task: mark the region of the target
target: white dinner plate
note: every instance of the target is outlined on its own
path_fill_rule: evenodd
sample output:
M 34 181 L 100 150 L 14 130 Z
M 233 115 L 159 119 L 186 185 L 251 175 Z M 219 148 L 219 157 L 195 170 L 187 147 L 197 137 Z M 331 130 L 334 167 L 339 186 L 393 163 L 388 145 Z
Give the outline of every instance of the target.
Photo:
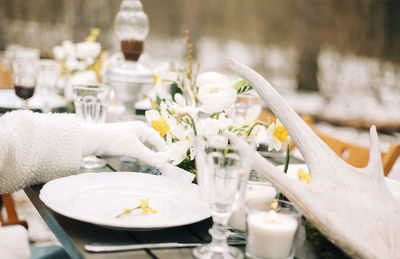
M 309 172 L 309 170 L 306 164 L 290 164 L 288 168 L 288 173 L 287 171 L 288 176 L 294 179 L 299 179 L 297 180 L 301 181 L 298 176 L 298 173 L 297 173 L 300 168 L 307 172 Z M 393 180 L 389 178 L 385 177 L 385 179 L 389 189 L 395 198 L 400 201 L 400 182 Z M 277 167 L 282 171 L 283 171 L 284 166 L 282 165 Z
M 198 186 L 194 184 L 183 183 L 166 177 L 141 173 L 125 172 L 105 172 L 103 173 L 87 173 L 56 179 L 45 184 L 40 193 L 40 199 L 50 208 L 60 214 L 70 218 L 111 228 L 130 230 L 151 230 L 190 224 L 210 217 L 210 211 L 205 203 L 200 200 Z M 143 214 L 141 209 L 134 210 L 129 214 L 116 219 L 115 216 L 122 213 L 125 207 L 129 209 L 139 206 L 141 199 L 149 198 L 149 206 L 156 210 L 156 213 Z
M 8 109 L 17 109 L 21 107 L 21 103 L 20 99 L 16 95 L 13 89 L 0 89 L 0 107 Z M 28 100 L 29 107 L 33 109 L 41 109 L 45 106 L 45 101 L 44 97 L 37 93 L 35 93 L 33 97 Z M 48 106 L 51 108 L 58 108 L 66 106 L 67 102 L 60 96 L 56 95 L 52 95 L 47 98 Z

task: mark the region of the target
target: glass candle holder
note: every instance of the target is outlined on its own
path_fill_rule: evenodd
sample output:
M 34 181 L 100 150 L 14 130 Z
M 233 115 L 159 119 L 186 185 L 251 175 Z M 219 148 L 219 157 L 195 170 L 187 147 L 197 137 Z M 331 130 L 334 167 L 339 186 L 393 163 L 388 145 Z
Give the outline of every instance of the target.
M 250 199 L 246 202 L 247 224 L 248 236 L 246 250 L 246 256 L 249 258 L 272 258 L 276 259 L 281 258 L 294 258 L 296 238 L 301 221 L 301 212 L 294 207 L 290 202 L 281 200 Z
M 249 181 L 248 180 L 245 192 L 243 191 L 239 193 L 239 201 L 237 209 L 233 212 L 228 222 L 228 228 L 240 237 L 247 237 L 246 216 L 246 211 L 245 209 L 246 205 L 246 201 L 254 199 L 258 199 L 271 200 L 275 198 L 276 194 L 276 190 L 273 185 L 269 182 Z

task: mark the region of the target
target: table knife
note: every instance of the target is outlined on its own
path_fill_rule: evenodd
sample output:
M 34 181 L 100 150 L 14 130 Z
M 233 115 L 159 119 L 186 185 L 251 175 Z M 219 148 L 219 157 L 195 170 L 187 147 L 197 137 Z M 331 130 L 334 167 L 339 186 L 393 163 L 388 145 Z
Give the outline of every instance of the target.
M 199 246 L 205 244 L 200 242 L 194 243 L 185 243 L 171 242 L 169 243 L 158 243 L 140 244 L 118 245 L 107 244 L 97 243 L 91 243 L 84 245 L 84 249 L 89 252 L 113 252 L 133 250 L 148 249 L 156 249 L 179 248 L 187 248 Z M 227 245 L 245 245 L 247 241 L 243 239 L 241 240 L 229 240 Z

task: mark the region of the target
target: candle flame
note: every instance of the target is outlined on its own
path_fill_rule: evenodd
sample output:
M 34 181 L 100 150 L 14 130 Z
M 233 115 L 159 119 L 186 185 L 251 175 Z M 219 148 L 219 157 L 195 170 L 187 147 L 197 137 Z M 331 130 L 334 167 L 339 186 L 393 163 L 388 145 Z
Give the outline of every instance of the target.
M 276 212 L 274 210 L 270 210 L 269 213 L 269 219 L 274 222 L 276 220 L 277 216 Z
M 280 203 L 276 200 L 273 200 L 270 204 L 270 209 L 272 210 L 276 210 L 278 208 L 279 204 Z

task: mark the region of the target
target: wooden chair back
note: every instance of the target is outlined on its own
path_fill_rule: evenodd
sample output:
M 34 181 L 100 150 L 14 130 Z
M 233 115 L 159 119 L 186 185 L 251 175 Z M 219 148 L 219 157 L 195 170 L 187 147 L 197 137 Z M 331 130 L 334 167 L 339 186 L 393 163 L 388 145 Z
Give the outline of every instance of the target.
M 12 77 L 11 71 L 3 65 L 1 59 L 0 61 L 0 89 L 12 89 L 13 86 Z
M 314 121 L 313 117 L 308 115 L 303 115 L 302 118 L 327 145 L 346 162 L 356 167 L 360 168 L 364 167 L 368 164 L 369 156 L 369 148 L 346 142 L 338 139 L 332 136 L 325 134 L 318 130 L 312 125 Z M 382 162 L 384 174 L 386 176 L 388 175 L 398 157 L 400 156 L 400 143 L 392 143 L 392 144 L 387 152 L 382 152 Z M 265 121 L 275 122 L 276 120 L 275 116 L 271 113 L 264 111 L 260 115 L 259 119 Z M 295 143 L 292 140 L 289 145 L 289 149 L 291 150 L 295 147 Z
M 2 201 L 7 214 L 7 218 L 3 217 L 3 213 L 0 213 L 0 221 L 1 225 L 5 226 L 8 225 L 13 225 L 18 224 L 24 226 L 27 230 L 28 226 L 28 225 L 26 221 L 22 220 L 19 219 L 17 213 L 15 206 L 15 204 L 11 194 L 10 193 L 6 193 L 1 195 Z
M 362 146 L 342 141 L 334 137 L 321 132 L 311 125 L 310 126 L 319 137 L 337 154 L 345 161 L 355 167 L 362 168 L 368 165 L 369 158 L 369 148 Z M 387 152 L 381 152 L 384 175 L 388 176 L 395 162 L 400 154 L 400 144 L 393 142 Z

